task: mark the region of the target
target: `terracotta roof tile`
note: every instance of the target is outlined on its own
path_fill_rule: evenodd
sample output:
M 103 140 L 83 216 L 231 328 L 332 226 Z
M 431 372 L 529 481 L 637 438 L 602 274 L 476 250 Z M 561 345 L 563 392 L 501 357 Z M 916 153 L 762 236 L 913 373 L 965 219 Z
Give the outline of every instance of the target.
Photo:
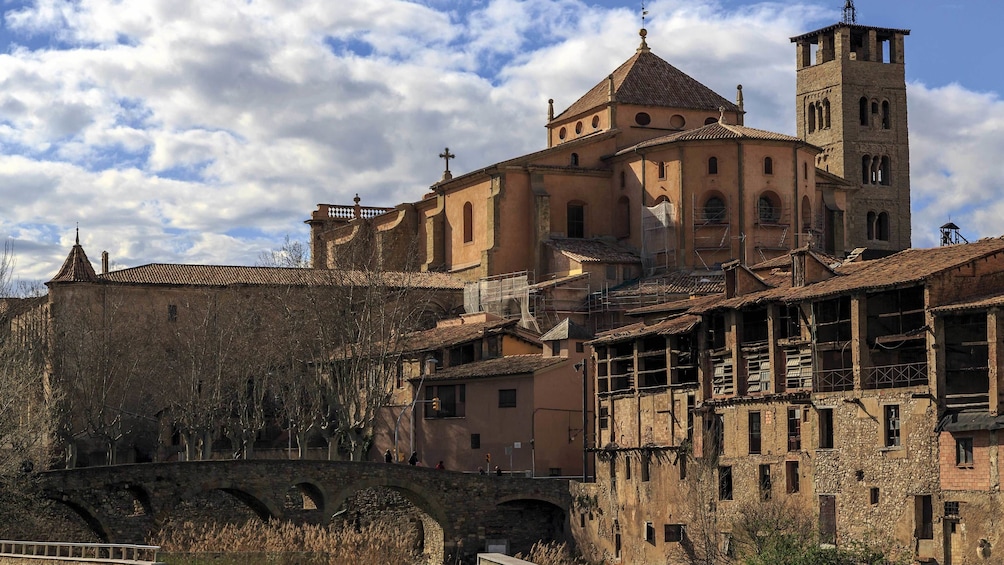
M 95 271 L 78 241 L 72 248 L 59 271 L 49 282 L 51 283 L 70 282 L 92 282 L 98 280 Z
M 619 248 L 598 239 L 587 239 L 568 238 L 564 239 L 552 239 L 546 244 L 566 256 L 581 263 L 639 263 L 640 259 L 637 255 L 627 250 Z
M 656 106 L 676 108 L 703 109 L 717 111 L 719 107 L 725 107 L 727 111 L 738 112 L 737 106 L 651 52 L 647 50 L 639 50 L 612 73 L 614 82 L 615 100 L 619 103 L 646 106 Z M 609 90 L 608 77 L 605 78 L 554 119 L 558 119 L 583 113 L 607 103 Z
M 478 322 L 459 324 L 453 324 L 421 331 L 409 333 L 402 338 L 398 345 L 398 349 L 403 352 L 413 352 L 439 349 L 480 339 L 488 334 L 504 332 L 516 327 L 518 320 L 496 319 L 483 322 Z
M 616 155 L 632 153 L 636 150 L 662 145 L 690 141 L 723 140 L 743 140 L 778 141 L 796 143 L 804 143 L 799 138 L 783 134 L 737 125 L 716 122 L 696 129 L 684 131 L 650 139 L 617 151 Z
M 1004 295 L 996 294 L 973 299 L 967 300 L 932 308 L 931 312 L 935 314 L 949 314 L 959 312 L 983 309 L 993 307 L 998 307 L 1004 305 Z
M 692 331 L 701 320 L 701 316 L 685 314 L 670 319 L 654 323 L 641 322 L 625 326 L 601 333 L 596 339 L 589 342 L 591 344 L 607 344 L 636 338 L 647 335 L 678 335 Z
M 528 374 L 569 361 L 567 358 L 557 357 L 545 357 L 540 354 L 523 354 L 490 359 L 446 368 L 426 377 L 426 382 L 444 380 L 483 378 Z M 412 377 L 411 381 L 418 380 Z
M 150 264 L 100 275 L 97 280 L 114 283 L 197 286 L 258 285 L 294 286 L 364 284 L 372 280 L 379 280 L 390 286 L 401 286 L 415 288 L 460 290 L 464 285 L 463 281 L 444 273 L 379 272 L 370 274 L 359 271 L 237 266 L 168 264 Z

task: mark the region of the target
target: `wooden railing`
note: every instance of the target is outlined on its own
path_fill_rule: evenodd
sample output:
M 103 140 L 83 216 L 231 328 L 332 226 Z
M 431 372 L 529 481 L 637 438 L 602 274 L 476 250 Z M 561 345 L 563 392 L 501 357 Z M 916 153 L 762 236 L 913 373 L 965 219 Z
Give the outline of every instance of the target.
M 817 371 L 814 375 L 814 379 L 813 392 L 829 392 L 851 390 L 854 388 L 854 377 L 852 368 L 837 369 Z
M 928 384 L 927 362 L 913 363 L 871 367 L 867 369 L 866 380 L 862 388 L 869 389 L 878 389 L 924 385 Z
M 13 557 L 27 559 L 103 563 L 131 564 L 136 565 L 152 565 L 160 563 L 158 559 L 159 546 L 117 544 L 17 541 L 1 540 L 0 545 L 0 557 Z

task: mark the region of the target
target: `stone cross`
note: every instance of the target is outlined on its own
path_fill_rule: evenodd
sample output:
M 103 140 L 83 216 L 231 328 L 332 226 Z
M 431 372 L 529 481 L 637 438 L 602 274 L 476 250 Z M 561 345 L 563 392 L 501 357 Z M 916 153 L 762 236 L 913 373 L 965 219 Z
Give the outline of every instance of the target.
M 452 175 L 449 169 L 449 160 L 456 157 L 455 155 L 451 153 L 448 147 L 444 148 L 444 152 L 439 154 L 439 157 L 445 159 L 445 170 L 443 174 L 443 180 L 448 180 L 452 179 Z

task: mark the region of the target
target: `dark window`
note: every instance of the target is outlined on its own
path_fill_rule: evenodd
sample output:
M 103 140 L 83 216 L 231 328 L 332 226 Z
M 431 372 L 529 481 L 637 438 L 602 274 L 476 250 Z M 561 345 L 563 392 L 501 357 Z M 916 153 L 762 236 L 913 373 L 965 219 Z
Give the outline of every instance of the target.
M 640 112 L 636 114 L 635 119 L 636 124 L 643 126 L 648 126 L 651 122 L 651 118 L 649 114 L 644 112 Z
M 677 543 L 683 541 L 685 534 L 684 524 L 664 524 L 664 541 L 668 543 Z
M 581 121 L 580 121 L 576 123 L 575 128 L 575 132 L 576 134 L 580 134 L 582 132 L 583 126 Z
M 556 356 L 560 355 L 561 351 L 561 340 L 551 340 L 550 343 L 550 347 L 552 352 L 552 356 Z
M 640 459 L 641 477 L 641 482 L 648 482 L 650 479 L 650 462 L 648 457 L 643 454 Z
M 767 224 L 774 224 L 778 222 L 780 218 L 780 207 L 776 205 L 772 198 L 769 196 L 765 195 L 758 198 L 758 218 L 760 223 Z
M 786 477 L 786 493 L 798 493 L 800 489 L 799 462 L 797 461 L 786 461 L 785 465 Z
M 833 421 L 833 408 L 818 408 L 819 424 L 819 449 L 832 449 L 834 446 Z
M 471 202 L 464 203 L 463 214 L 463 242 L 468 243 L 473 241 L 473 211 Z
M 788 442 L 788 451 L 801 451 L 801 428 L 802 408 L 788 408 L 787 432 Z
M 726 206 L 724 201 L 721 197 L 713 196 L 706 200 L 702 212 L 704 222 L 709 223 L 723 223 L 726 219 Z
M 665 179 L 666 177 L 666 163 L 664 162 L 659 162 L 658 165 L 658 178 L 661 179 Z
M 859 121 L 861 126 L 867 126 L 869 122 L 867 107 L 868 107 L 868 102 L 867 98 L 863 97 L 859 101 Z
M 901 444 L 901 431 L 900 408 L 898 405 L 885 405 L 884 412 L 885 447 L 899 447 Z
M 875 505 L 879 504 L 880 492 L 878 487 L 871 487 L 870 490 L 869 500 L 871 505 Z
M 620 188 L 622 189 L 626 187 L 626 175 L 625 171 L 622 170 L 620 173 Z
M 580 204 L 568 204 L 567 209 L 567 236 L 570 238 L 581 238 L 585 237 L 584 225 L 585 221 L 584 212 L 584 206 Z
M 890 109 L 890 105 L 888 101 L 882 101 L 882 129 L 891 129 Z
M 877 215 L 875 226 L 875 238 L 882 241 L 889 241 L 889 218 L 888 213 L 882 212 Z
M 835 543 L 836 531 L 836 503 L 834 495 L 819 495 L 819 521 L 820 543 Z
M 808 166 L 807 162 L 803 162 L 803 177 L 806 181 L 808 178 Z
M 821 128 L 830 128 L 830 123 L 831 119 L 830 112 L 830 104 L 828 99 L 824 99 L 822 103 L 823 113 L 823 123 L 819 124 Z
M 960 467 L 973 467 L 974 464 L 973 437 L 960 437 L 956 439 L 956 464 Z
M 579 164 L 579 157 L 577 153 L 571 153 L 570 158 L 570 165 L 573 166 L 578 166 Z
M 653 545 L 656 543 L 655 536 L 655 530 L 654 526 L 652 522 L 645 522 L 645 541 Z
M 516 389 L 499 389 L 499 407 L 501 408 L 516 407 L 517 401 Z
M 732 466 L 721 466 L 719 469 L 719 500 L 733 500 L 733 487 Z
M 771 500 L 772 488 L 770 465 L 762 464 L 764 465 L 759 465 L 759 486 L 762 500 Z
M 708 117 L 703 124 L 708 125 L 713 124 L 719 122 L 719 118 L 712 117 Z
M 815 103 L 810 103 L 808 107 L 807 115 L 808 127 L 808 132 L 811 133 L 816 130 L 816 108 Z
M 933 514 L 932 497 L 929 495 L 919 495 L 915 497 L 915 523 L 916 527 L 915 536 L 918 539 L 933 539 Z
M 599 429 L 607 429 L 609 420 L 609 409 L 606 407 L 599 407 L 599 414 L 598 418 L 599 422 Z
M 625 459 L 625 480 L 631 480 L 632 475 L 631 468 L 631 458 L 626 456 Z
M 757 454 L 761 453 L 761 415 L 759 411 L 754 411 L 748 413 L 749 429 L 749 454 Z
M 718 161 L 716 157 L 710 157 L 708 163 L 708 174 L 713 175 L 718 174 Z
M 176 322 L 178 315 L 177 306 L 173 304 L 169 304 L 167 308 L 167 313 L 168 321 L 172 322 Z
M 960 515 L 960 502 L 956 501 L 946 501 L 944 504 L 944 514 L 946 518 L 958 518 Z
M 886 186 L 891 185 L 891 166 L 889 156 L 882 156 L 880 160 L 877 172 L 878 178 L 878 184 Z
M 575 351 L 579 353 L 585 352 L 584 351 L 584 343 L 582 342 L 576 342 L 575 345 Z
M 875 240 L 875 227 L 876 213 L 872 211 L 869 211 L 866 216 L 866 236 L 868 240 Z
M 562 468 L 558 467 L 549 467 L 548 470 L 548 476 L 553 477 L 557 477 L 562 476 Z
M 764 175 L 773 175 L 773 162 L 771 157 L 765 157 L 764 162 Z
M 481 445 L 481 439 L 479 434 L 472 433 L 470 436 L 471 449 L 480 449 Z

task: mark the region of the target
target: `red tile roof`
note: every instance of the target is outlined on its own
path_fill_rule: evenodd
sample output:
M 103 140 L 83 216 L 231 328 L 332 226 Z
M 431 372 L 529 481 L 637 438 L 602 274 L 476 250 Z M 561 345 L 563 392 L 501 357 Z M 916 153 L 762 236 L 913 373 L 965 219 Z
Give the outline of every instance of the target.
M 71 250 L 57 274 L 48 283 L 77 282 L 92 282 L 98 279 L 96 274 L 81 245 L 78 240 Z
M 587 239 L 565 238 L 563 239 L 553 239 L 547 242 L 548 246 L 568 257 L 580 263 L 639 263 L 640 259 L 637 255 L 629 251 L 615 246 L 598 239 Z
M 99 276 L 97 280 L 114 283 L 135 284 L 202 286 L 252 285 L 275 286 L 335 286 L 351 284 L 358 285 L 378 281 L 392 287 L 459 290 L 464 288 L 463 281 L 444 273 L 398 272 L 391 271 L 370 273 L 359 271 L 236 266 L 167 264 L 151 264 L 137 267 L 115 271 Z
M 617 151 L 616 155 L 632 153 L 636 150 L 662 145 L 691 141 L 722 140 L 740 140 L 779 141 L 803 144 L 804 142 L 799 138 L 783 134 L 737 125 L 716 122 L 696 129 L 684 131 L 650 139 Z
M 484 378 L 530 374 L 568 361 L 568 358 L 556 357 L 545 357 L 540 354 L 525 354 L 521 355 L 513 355 L 454 366 L 439 370 L 425 378 L 425 382 L 445 380 Z M 419 379 L 412 377 L 411 382 Z
M 642 322 L 625 326 L 601 333 L 596 339 L 587 343 L 592 344 L 605 344 L 628 340 L 647 335 L 678 335 L 692 331 L 701 320 L 701 316 L 685 314 L 664 321 L 653 323 Z
M 615 99 L 618 103 L 646 106 L 657 106 L 674 108 L 703 109 L 717 111 L 720 106 L 731 112 L 737 112 L 739 107 L 646 49 L 640 49 L 612 73 L 614 85 Z M 554 119 L 572 116 L 586 112 L 607 103 L 609 95 L 609 83 L 606 77 Z
M 516 332 L 517 319 L 496 319 L 489 321 L 447 325 L 426 330 L 410 333 L 402 337 L 398 345 L 398 349 L 403 352 L 411 352 L 433 350 L 444 348 L 480 339 L 484 336 L 497 333 Z

